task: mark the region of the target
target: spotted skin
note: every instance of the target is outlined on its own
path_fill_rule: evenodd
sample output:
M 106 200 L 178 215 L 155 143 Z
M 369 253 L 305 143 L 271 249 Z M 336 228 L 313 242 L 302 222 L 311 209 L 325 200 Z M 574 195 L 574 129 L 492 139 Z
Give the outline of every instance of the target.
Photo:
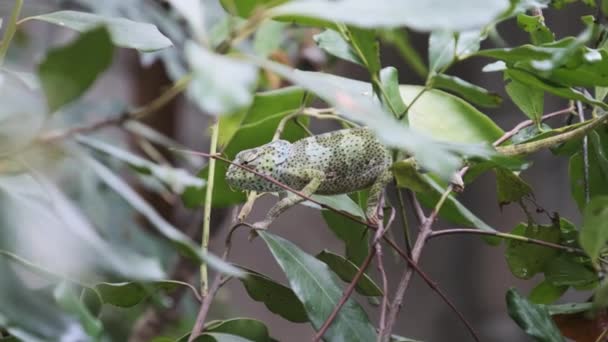
M 331 195 L 349 193 L 370 187 L 366 215 L 370 223 L 377 224 L 377 206 L 384 187 L 392 178 L 389 168 L 392 163 L 390 151 L 379 142 L 368 128 L 354 128 L 336 131 L 306 138 L 290 143 L 284 140 L 279 140 L 251 149 L 242 151 L 235 156 L 234 163 L 251 168 L 309 196 L 313 194 Z M 231 165 L 226 174 L 226 182 L 235 189 L 265 192 L 280 192 L 281 200 L 269 211 L 264 220 L 255 224 L 256 228 L 267 228 L 273 220 L 290 207 L 303 201 L 303 198 L 292 193 L 285 193 L 284 189 L 252 173 Z

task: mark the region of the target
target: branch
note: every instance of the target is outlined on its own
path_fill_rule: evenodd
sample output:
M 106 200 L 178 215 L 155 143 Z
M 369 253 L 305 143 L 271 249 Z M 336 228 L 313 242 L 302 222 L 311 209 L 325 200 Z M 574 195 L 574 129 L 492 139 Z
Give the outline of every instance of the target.
M 584 195 L 584 199 L 585 203 L 589 203 L 590 199 L 589 166 L 589 157 L 588 142 L 588 138 L 585 134 L 582 141 L 583 165 L 583 177 Z M 576 104 L 578 115 L 581 123 L 585 122 L 584 111 L 583 106 L 581 101 L 577 101 Z
M 91 123 L 70 128 L 64 131 L 57 132 L 48 134 L 39 138 L 37 142 L 44 143 L 51 143 L 72 137 L 79 134 L 89 133 L 104 128 L 112 126 L 119 126 L 130 120 L 137 120 L 147 116 L 161 109 L 177 96 L 186 89 L 192 78 L 192 75 L 186 75 L 177 81 L 168 89 L 159 96 L 142 107 L 133 111 L 127 111 L 115 117 L 107 118 Z
M 452 229 L 446 229 L 432 232 L 427 239 L 430 239 L 441 236 L 446 235 L 467 234 L 492 236 L 505 239 L 521 241 L 521 242 L 533 244 L 556 249 L 571 253 L 586 255 L 586 253 L 581 249 L 562 245 L 542 240 L 530 238 L 522 236 L 493 231 L 487 231 L 470 228 L 454 228 Z
M 511 130 L 507 132 L 497 140 L 493 144 L 494 148 L 500 145 L 512 137 L 524 128 L 531 126 L 535 123 L 533 120 L 527 120 L 522 122 L 517 125 Z M 560 115 L 572 113 L 575 107 L 571 106 L 570 107 L 547 114 L 541 117 L 541 122 Z

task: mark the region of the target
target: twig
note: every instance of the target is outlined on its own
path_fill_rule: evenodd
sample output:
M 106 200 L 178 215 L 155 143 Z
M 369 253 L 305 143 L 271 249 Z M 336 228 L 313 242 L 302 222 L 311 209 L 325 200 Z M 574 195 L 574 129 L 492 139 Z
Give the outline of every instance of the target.
M 467 234 L 492 236 L 507 239 L 520 241 L 525 243 L 536 244 L 542 246 L 561 250 L 570 253 L 574 253 L 583 255 L 587 254 L 581 249 L 562 245 L 542 240 L 535 239 L 517 235 L 493 231 L 487 231 L 470 228 L 454 228 L 434 231 L 426 238 L 430 239 L 441 236 L 446 235 Z
M 107 118 L 88 124 L 73 127 L 61 132 L 50 133 L 37 139 L 41 143 L 50 143 L 65 139 L 79 134 L 88 133 L 107 127 L 121 125 L 127 121 L 133 119 L 140 119 L 159 110 L 178 95 L 185 90 L 191 80 L 192 75 L 186 75 L 176 82 L 168 89 L 158 97 L 139 109 L 132 111 L 125 112 L 115 117 Z
M 227 159 L 217 155 L 211 155 L 207 153 L 186 150 L 174 149 L 173 150 L 211 158 L 214 158 L 230 164 L 252 173 L 284 189 L 305 199 L 337 214 L 348 218 L 354 222 L 359 223 L 375 231 L 377 228 L 369 223 L 361 220 L 353 215 L 336 209 L 321 203 L 282 183 L 277 181 L 274 179 L 242 165 L 237 164 Z M 421 277 L 429 287 L 439 295 L 442 299 L 458 316 L 461 321 L 471 330 L 470 325 L 463 316 L 456 308 L 455 306 L 430 278 L 419 268 L 412 258 L 411 258 L 391 239 L 383 235 L 383 240 L 401 256 Z M 371 253 L 375 253 L 373 249 Z
M 514 128 L 507 132 L 492 144 L 495 148 L 500 145 L 512 137 L 524 128 L 531 126 L 535 123 L 533 120 L 527 120 L 517 124 Z M 541 117 L 541 122 L 557 116 L 570 113 L 574 110 L 574 106 L 570 106 L 570 107 L 550 113 L 545 115 Z
M 416 197 L 413 191 L 409 190 L 408 191 L 408 195 L 413 206 L 416 214 L 416 218 L 417 218 L 419 224 L 422 224 L 426 219 L 426 217 L 420 203 Z
M 391 208 L 391 216 L 390 216 L 385 229 L 378 229 L 374 237 L 375 243 L 377 267 L 382 281 L 382 286 L 383 294 L 381 303 L 379 324 L 378 327 L 378 340 L 383 335 L 386 328 L 386 317 L 388 306 L 388 279 L 384 268 L 382 246 L 379 240 L 384 233 L 389 229 L 395 217 L 395 212 L 394 208 Z M 379 208 L 379 214 L 380 222 L 382 222 L 383 218 L 381 214 L 383 213 L 383 203 Z
M 402 227 L 404 238 L 406 249 L 408 253 L 411 252 L 412 245 L 411 241 L 410 232 L 407 215 L 405 201 L 403 197 L 403 190 L 398 188 L 397 189 L 397 196 L 399 208 L 400 217 L 402 222 Z
M 583 175 L 584 197 L 585 203 L 589 203 L 590 199 L 589 168 L 589 162 L 588 139 L 588 135 L 584 135 L 582 142 L 583 162 Z M 576 104 L 578 114 L 580 122 L 585 122 L 584 111 L 583 106 L 581 101 L 577 101 Z
M 222 276 L 218 273 L 214 279 L 209 289 L 207 294 L 204 298 L 202 303 L 193 328 L 188 339 L 188 342 L 192 342 L 202 333 L 206 319 L 208 313 L 212 302 L 214 297 L 222 282 Z

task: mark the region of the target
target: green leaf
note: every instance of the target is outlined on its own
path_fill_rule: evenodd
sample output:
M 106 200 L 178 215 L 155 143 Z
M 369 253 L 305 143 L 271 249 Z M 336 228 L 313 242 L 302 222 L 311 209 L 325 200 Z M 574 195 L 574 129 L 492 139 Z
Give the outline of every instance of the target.
M 552 42 L 556 39 L 553 33 L 545 24 L 543 15 L 537 16 L 530 16 L 522 13 L 517 16 L 517 22 L 519 27 L 530 34 L 531 40 L 533 44 L 538 45 Z
M 500 15 L 510 4 L 505 0 L 464 0 L 456 2 L 447 0 L 441 0 L 430 2 L 380 0 L 375 1 L 359 0 L 345 0 L 337 2 L 330 2 L 318 0 L 310 0 L 305 2 L 290 2 L 274 8 L 269 11 L 274 16 L 293 16 L 293 20 L 297 22 L 299 18 L 321 19 L 330 22 L 342 22 L 348 25 L 370 28 L 407 26 L 413 29 L 423 31 L 430 31 L 442 29 L 457 31 L 485 26 Z
M 171 280 L 161 280 L 163 281 L 145 282 L 102 283 L 97 283 L 94 287 L 95 291 L 99 296 L 103 304 L 109 304 L 117 307 L 126 308 L 132 307 L 140 303 L 154 293 L 160 291 L 171 291 L 180 286 L 185 286 L 189 287 L 187 283 Z
M 270 338 L 268 330 L 264 323 L 258 320 L 246 318 L 234 318 L 221 321 L 213 321 L 208 323 L 205 327 L 204 331 L 207 333 L 223 333 L 238 336 L 254 342 L 269 342 Z
M 608 241 L 608 196 L 599 196 L 594 198 L 593 198 L 585 208 L 583 214 L 583 225 L 580 234 L 580 245 L 594 262 L 599 257 L 600 253 Z
M 401 115 L 405 112 L 407 108 L 401 96 L 399 88 L 398 71 L 395 67 L 385 67 L 380 72 L 380 80 L 386 99 L 383 96 L 383 104 L 386 100 L 390 104 L 386 110 L 390 112 L 390 111 L 394 110 L 396 115 Z
M 47 113 L 44 102 L 44 98 L 41 94 L 30 89 L 22 82 L 17 78 L 6 72 L 0 71 L 0 116 L 0 156 L 4 157 L 14 153 L 26 147 L 39 133 L 42 129 L 46 119 Z
M 267 232 L 259 232 L 260 237 L 265 241 L 273 255 L 285 273 L 293 290 L 303 304 L 315 329 L 319 329 L 338 303 L 342 295 L 342 291 L 337 278 L 324 263 L 303 251 L 289 241 Z M 370 322 L 365 311 L 351 297 L 346 302 L 325 335 L 328 340 L 355 341 L 370 341 L 375 340 L 376 336 L 375 328 Z
M 143 51 L 153 51 L 163 49 L 173 45 L 171 41 L 166 37 L 152 24 L 137 22 L 122 18 L 111 17 L 107 17 L 89 13 L 74 11 L 59 11 L 21 19 L 21 22 L 28 20 L 39 20 L 47 22 L 78 31 L 79 32 L 84 32 L 101 25 L 105 26 L 109 31 L 113 43 L 118 46 L 135 49 Z
M 549 304 L 554 302 L 560 298 L 568 290 L 568 286 L 557 286 L 546 280 L 543 280 L 533 288 L 528 297 L 531 302 L 537 304 Z
M 205 112 L 212 115 L 226 115 L 250 105 L 253 99 L 253 91 L 257 84 L 258 70 L 254 65 L 234 58 L 216 54 L 205 49 L 190 40 L 185 46 L 185 54 L 193 73 L 193 78 L 188 89 L 188 93 L 191 99 Z
M 324 249 L 323 251 L 315 257 L 322 261 L 341 278 L 344 282 L 351 282 L 358 271 L 359 267 L 349 260 L 341 256 Z M 355 290 L 359 293 L 365 296 L 382 296 L 382 291 L 378 285 L 366 274 L 364 273 L 356 285 Z
M 193 342 L 251 342 L 251 340 L 236 335 L 221 333 L 210 333 L 206 332 L 193 340 Z
M 296 295 L 290 288 L 278 283 L 264 275 L 249 269 L 241 267 L 245 272 L 246 276 L 240 279 L 248 294 L 254 301 L 262 302 L 272 312 L 292 322 L 308 322 L 308 317 L 305 309 Z
M 354 222 L 348 218 L 331 211 L 326 210 L 322 212 L 324 220 L 337 237 L 343 241 L 345 245 L 345 253 L 348 259 L 358 265 L 360 265 L 367 255 L 369 250 L 367 235 L 367 227 L 361 224 Z
M 512 100 L 522 112 L 528 116 L 532 120 L 538 124 L 539 123 L 544 112 L 544 91 L 540 89 L 512 79 L 505 87 L 506 91 Z
M 552 320 L 546 307 L 534 304 L 518 294 L 515 289 L 509 289 L 506 295 L 506 299 L 508 312 L 511 317 L 526 333 L 537 341 L 548 342 L 565 342 L 565 340 L 559 331 L 553 320 Z
M 54 298 L 61 307 L 67 312 L 76 316 L 89 336 L 95 339 L 100 337 L 103 330 L 102 322 L 92 315 L 80 300 L 79 296 L 75 292 L 75 288 L 66 282 L 62 282 L 54 289 L 53 294 Z
M 532 87 L 549 92 L 560 97 L 584 102 L 604 109 L 608 109 L 608 105 L 600 101 L 598 101 L 589 96 L 571 88 L 551 83 L 541 79 L 530 73 L 525 71 L 513 69 L 510 69 L 505 72 L 512 79 Z
M 94 82 L 100 74 L 111 65 L 113 54 L 113 49 L 108 31 L 104 27 L 100 27 L 82 34 L 74 41 L 62 47 L 56 48 L 50 51 L 43 62 L 38 66 L 38 75 L 46 95 L 49 107 L 52 112 L 80 97 Z
M 126 150 L 121 149 L 106 143 L 100 140 L 92 139 L 85 136 L 78 136 L 76 139 L 79 143 L 109 155 L 128 164 L 137 171 L 144 174 L 153 176 L 168 186 L 174 193 L 181 194 L 188 187 L 202 188 L 205 184 L 205 181 L 189 173 L 184 169 L 163 165 L 156 164 L 140 157 Z
M 402 188 L 406 188 L 418 193 L 433 192 L 433 187 L 428 184 L 427 180 L 423 176 L 417 166 L 413 158 L 409 158 L 407 159 L 395 162 L 391 167 L 397 186 Z
M 285 30 L 288 24 L 266 19 L 260 26 L 256 32 L 253 43 L 253 50 L 259 55 L 263 57 L 267 57 L 273 52 L 279 49 L 285 35 Z
M 545 276 L 545 280 L 555 286 L 572 286 L 578 288 L 585 289 L 593 285 L 597 285 L 598 278 L 595 272 L 576 259 L 574 255 L 563 254 L 547 263 L 544 270 Z
M 466 100 L 480 106 L 489 107 L 496 107 L 502 104 L 502 98 L 497 94 L 487 90 L 455 76 L 451 76 L 443 74 L 438 74 L 433 77 L 432 82 L 433 87 L 451 91 L 462 97 Z
M 223 145 L 223 153 L 227 158 L 232 160 L 238 152 L 270 142 L 281 119 L 287 115 L 298 110 L 305 102 L 306 93 L 302 88 L 294 87 L 288 87 L 280 89 L 256 94 L 250 108 L 244 113 L 220 118 L 220 134 Z M 216 168 L 213 201 L 213 207 L 225 207 L 246 201 L 244 193 L 231 190 L 224 177 L 229 166 L 224 163 L 217 163 Z M 193 188 L 187 188 L 182 198 L 188 207 L 200 206 L 204 203 L 205 191 Z M 282 138 L 290 141 L 294 141 L 306 136 L 302 129 L 293 122 L 289 122 L 286 126 Z M 206 167 L 198 173 L 199 177 L 206 179 L 208 172 Z
M 569 303 L 563 304 L 547 305 L 546 307 L 550 315 L 565 314 L 571 314 L 583 312 L 591 310 L 593 308 L 592 303 L 587 302 L 583 303 Z
M 313 37 L 316 43 L 321 49 L 334 56 L 360 65 L 364 65 L 363 61 L 361 60 L 359 56 L 342 36 L 339 32 L 331 29 L 328 29 Z
M 337 195 L 319 195 L 315 194 L 310 197 L 320 203 L 338 210 L 344 212 L 348 213 L 363 220 L 365 219 L 365 214 L 359 205 L 352 200 L 349 196 L 345 194 Z M 309 202 L 304 202 L 304 204 L 310 203 L 312 207 L 313 206 L 319 207 Z M 349 221 L 353 222 L 352 220 Z
M 608 172 L 605 159 L 601 152 L 608 150 L 605 146 L 608 142 L 608 135 L 600 129 L 592 132 L 588 136 L 590 142 L 589 147 L 588 159 L 589 167 L 588 171 L 589 175 L 588 179 L 589 195 L 591 199 L 600 196 L 608 195 Z M 582 211 L 586 207 L 585 198 L 584 165 L 583 154 L 581 150 L 570 157 L 569 168 L 570 185 L 572 195 L 578 206 Z
M 478 143 L 483 142 L 490 143 L 501 137 L 504 133 L 492 120 L 469 104 L 461 99 L 442 91 L 432 89 L 424 92 L 411 107 L 408 116 L 411 127 L 436 139 L 456 143 Z M 403 101 L 409 106 L 424 88 L 423 86 L 401 85 L 400 90 Z
M 485 33 L 485 30 L 469 30 L 465 31 L 457 32 L 456 45 L 456 49 L 455 54 L 458 59 L 464 59 L 475 53 L 480 49 L 480 45 L 481 41 L 487 38 L 487 33 Z
M 456 52 L 456 43 L 455 34 L 450 31 L 433 31 L 429 37 L 429 49 L 428 53 L 429 59 L 429 68 L 432 73 L 440 73 L 454 61 Z
M 354 27 L 346 27 L 346 33 L 349 39 L 351 45 L 352 45 L 363 64 L 368 70 L 372 77 L 376 76 L 380 70 L 381 66 L 379 48 L 379 44 L 375 30 L 365 29 Z
M 268 69 L 295 83 L 300 85 L 313 92 L 330 105 L 334 106 L 339 113 L 349 119 L 369 127 L 386 146 L 396 148 L 413 155 L 421 166 L 440 175 L 444 179 L 449 179 L 457 168 L 461 165 L 462 157 L 494 158 L 498 156 L 485 145 L 461 144 L 442 144 L 405 126 L 392 115 L 384 111 L 372 96 L 371 86 L 366 83 L 323 73 L 294 70 L 282 65 L 268 61 L 257 60 L 259 64 Z
M 497 188 L 498 202 L 500 206 L 514 202 L 518 202 L 524 198 L 524 197 L 532 195 L 532 188 L 522 179 L 518 175 L 511 171 L 500 168 L 495 169 L 497 184 Z
M 104 165 L 89 156 L 79 152 L 77 156 L 89 167 L 112 189 L 126 201 L 131 206 L 150 222 L 153 227 L 164 237 L 171 242 L 178 248 L 180 252 L 201 262 L 207 262 L 209 266 L 221 272 L 238 277 L 244 275 L 239 269 L 229 264 L 212 254 L 203 254 L 198 245 L 187 236 L 169 223 L 162 216 L 125 182 Z
M 229 13 L 245 18 L 247 18 L 254 14 L 256 10 L 262 10 L 267 8 L 276 6 L 288 1 L 289 0 L 220 0 L 222 7 Z
M 509 267 L 514 276 L 523 279 L 529 279 L 538 273 L 543 271 L 545 265 L 557 256 L 559 251 L 555 249 L 516 240 L 508 240 L 505 252 L 505 257 Z M 559 228 L 552 226 L 530 225 L 521 223 L 512 230 L 511 234 L 554 243 L 558 243 L 561 234 Z

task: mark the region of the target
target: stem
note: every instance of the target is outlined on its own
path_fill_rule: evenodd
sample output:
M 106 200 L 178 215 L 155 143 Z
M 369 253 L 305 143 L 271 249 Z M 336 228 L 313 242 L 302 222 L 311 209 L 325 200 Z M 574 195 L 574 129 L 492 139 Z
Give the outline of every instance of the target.
M 397 196 L 399 208 L 400 217 L 402 221 L 402 227 L 406 249 L 409 252 L 411 252 L 412 244 L 409 229 L 410 231 L 407 216 L 406 210 L 405 201 L 403 197 L 403 190 L 397 188 Z
M 497 140 L 493 144 L 494 148 L 500 145 L 512 137 L 524 128 L 528 127 L 534 124 L 534 120 L 527 120 L 522 122 L 517 125 L 511 130 L 507 132 Z M 551 118 L 565 114 L 571 113 L 575 109 L 571 105 L 570 107 L 547 114 L 541 117 L 541 122 Z
M 11 16 L 7 25 L 5 33 L 0 44 L 0 65 L 2 65 L 7 52 L 13 37 L 16 31 L 18 17 L 19 17 L 23 3 L 23 0 L 16 0 L 15 5 L 11 14 Z
M 454 228 L 452 229 L 446 229 L 432 232 L 427 239 L 430 239 L 445 235 L 467 234 L 492 236 L 506 239 L 520 241 L 526 243 L 535 244 L 546 247 L 561 250 L 570 253 L 574 253 L 584 255 L 586 255 L 584 251 L 580 249 L 549 242 L 547 241 L 530 238 L 523 236 L 493 231 L 487 231 L 470 228 Z
M 214 297 L 222 282 L 222 278 L 219 273 L 215 278 L 213 283 L 207 294 L 203 296 L 203 303 L 202 303 L 193 328 L 188 339 L 188 342 L 193 342 L 202 333 L 206 319 L 208 313 L 212 302 Z
M 208 165 L 208 172 L 206 194 L 204 206 L 204 213 L 201 245 L 203 253 L 206 254 L 208 249 L 210 231 L 211 209 L 214 183 L 215 169 L 215 159 L 210 159 Z M 210 154 L 216 154 L 219 135 L 219 121 L 216 121 L 211 127 L 211 135 Z M 208 293 L 208 275 L 207 264 L 204 260 L 201 265 L 201 295 L 205 298 Z
M 585 136 L 588 132 L 596 128 L 607 121 L 608 115 L 604 115 L 595 119 L 589 120 L 583 125 L 569 131 L 537 141 L 522 144 L 505 146 L 503 147 L 497 147 L 496 150 L 500 153 L 507 156 L 515 156 L 529 154 L 545 148 L 551 147 L 561 143 Z
M 588 138 L 585 134 L 582 141 L 583 163 L 583 177 L 584 193 L 584 197 L 585 203 L 589 203 L 590 199 L 589 168 Z M 585 122 L 584 111 L 581 101 L 577 101 L 576 103 L 578 115 L 581 122 Z
M 428 90 L 429 90 L 428 86 L 425 86 L 413 99 L 410 103 L 411 104 L 407 105 L 405 111 L 397 118 L 400 120 L 402 120 L 409 112 L 409 111 L 411 108 L 420 97 Z

